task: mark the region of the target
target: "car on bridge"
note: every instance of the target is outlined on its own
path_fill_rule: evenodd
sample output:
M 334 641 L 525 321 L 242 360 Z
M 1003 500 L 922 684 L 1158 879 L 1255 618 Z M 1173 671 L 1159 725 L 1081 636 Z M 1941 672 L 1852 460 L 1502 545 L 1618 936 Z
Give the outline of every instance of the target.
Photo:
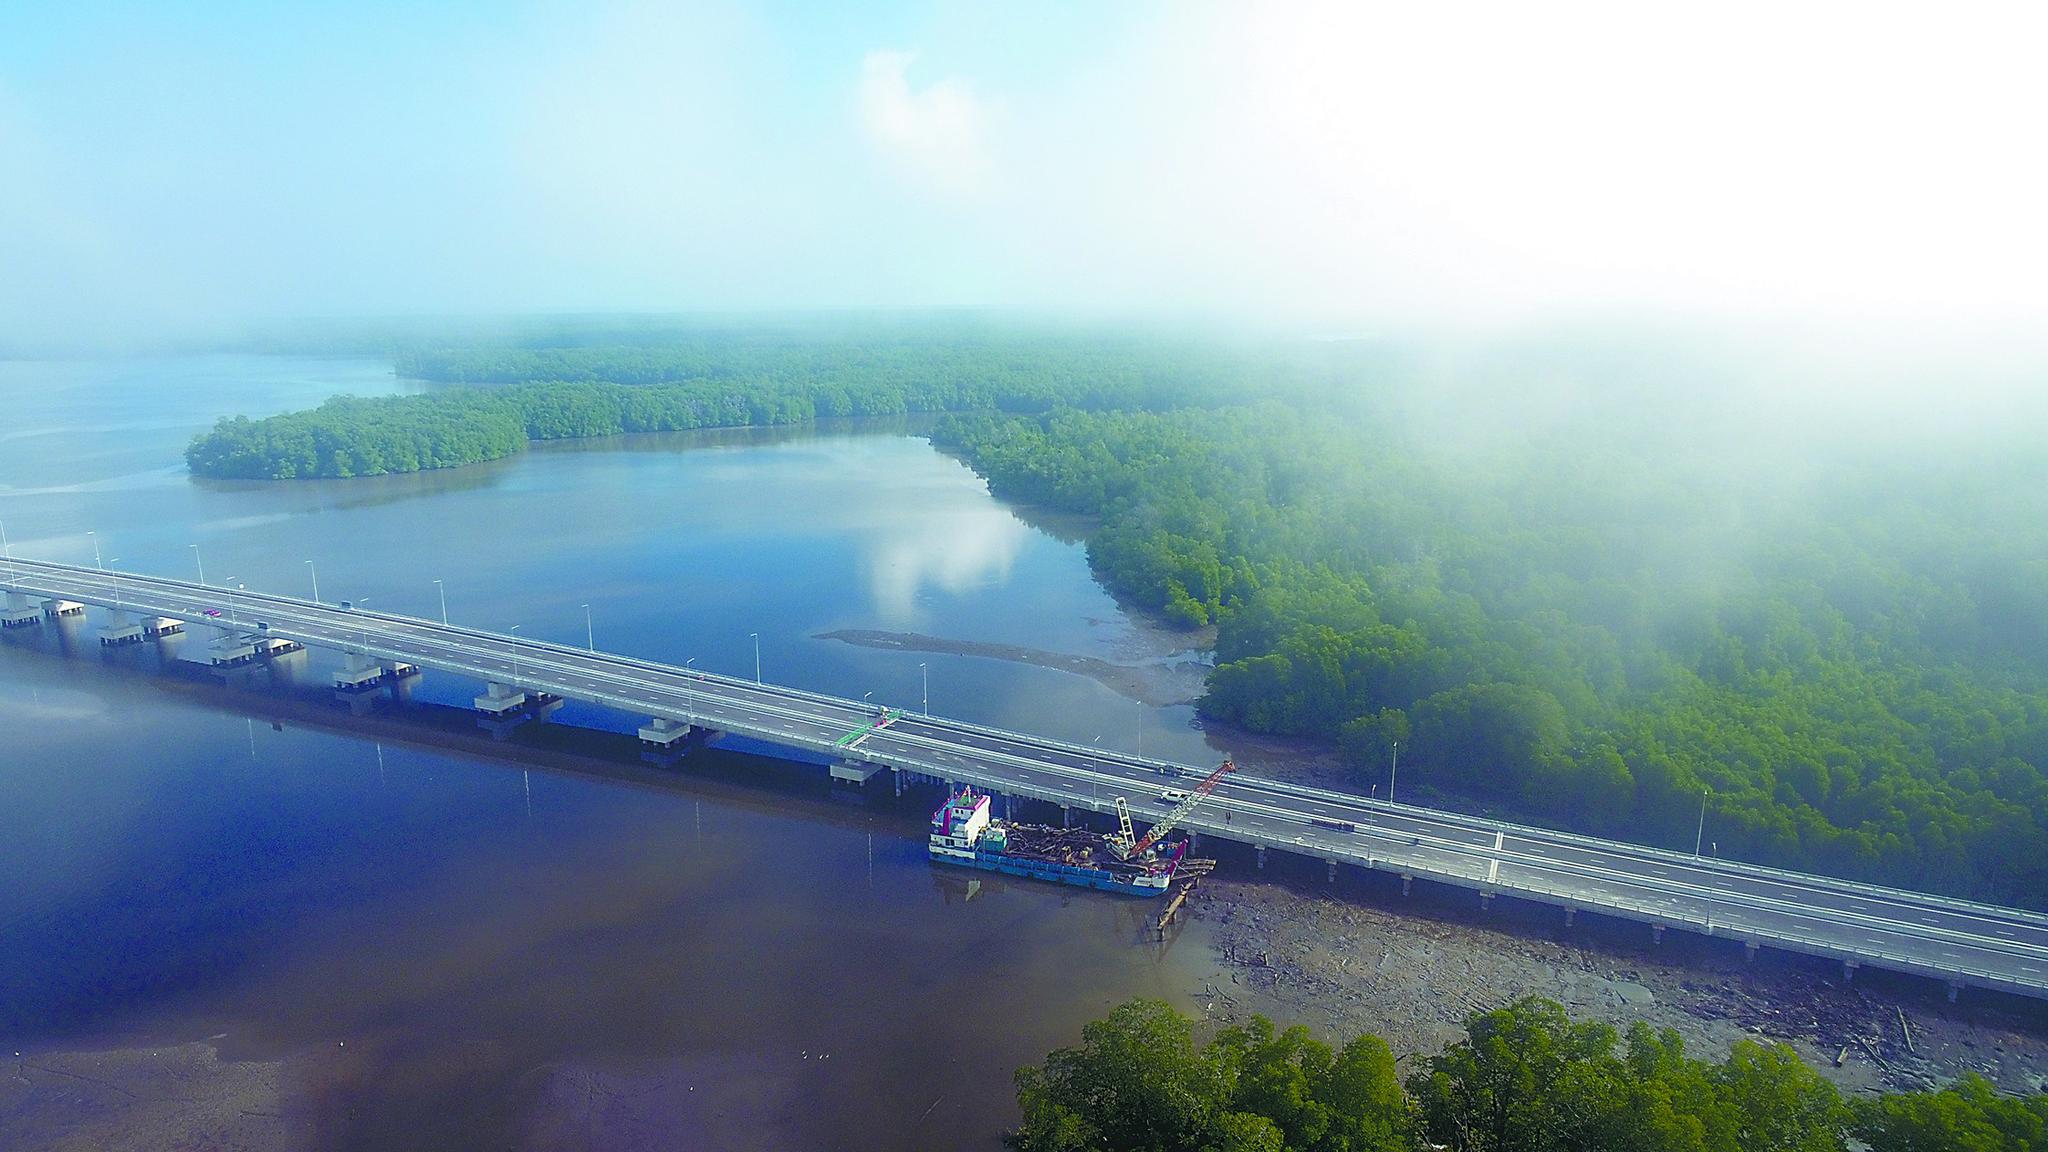
M 203 614 L 210 618 L 218 618 L 223 615 L 223 611 L 218 608 L 209 608 L 204 610 Z

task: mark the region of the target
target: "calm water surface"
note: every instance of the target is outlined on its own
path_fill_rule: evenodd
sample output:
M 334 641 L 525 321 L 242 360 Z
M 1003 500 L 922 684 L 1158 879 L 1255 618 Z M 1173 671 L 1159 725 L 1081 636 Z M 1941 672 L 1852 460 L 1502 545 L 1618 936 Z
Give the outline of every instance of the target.
M 283 1062 L 286 1109 L 330 1147 L 989 1147 L 1015 1114 L 1009 1075 L 1115 1002 L 1142 993 L 1185 1002 L 1214 968 L 1197 934 L 1163 952 L 1135 943 L 1140 904 L 1035 885 L 968 881 L 924 862 L 921 805 L 845 804 L 801 775 L 738 757 L 650 788 L 250 718 L 148 679 L 153 651 L 103 658 L 75 627 L 81 658 L 58 655 L 64 633 L 43 627 L 0 651 L 0 1040 L 29 1053 L 215 1041 L 224 1060 Z M 185 476 L 179 452 L 217 414 L 297 408 L 334 393 L 401 390 L 381 364 L 362 360 L 200 357 L 152 361 L 0 364 L 0 516 L 18 553 L 152 571 L 307 595 L 434 617 L 440 578 L 453 620 L 580 644 L 588 614 L 600 646 L 748 675 L 757 632 L 766 676 L 814 689 L 917 706 L 926 663 L 933 711 L 1197 762 L 1215 759 L 1186 708 L 1149 709 L 1066 673 L 986 660 L 859 649 L 811 637 L 838 627 L 904 630 L 1125 660 L 1157 649 L 1089 577 L 1083 552 L 995 501 L 972 473 L 917 439 L 880 430 L 718 433 L 566 445 L 459 472 L 289 485 L 212 483 Z M 418 695 L 460 703 L 477 687 L 430 670 Z M 626 731 L 636 720 L 570 705 L 560 720 Z M 314 653 L 304 674 L 318 679 L 333 658 Z

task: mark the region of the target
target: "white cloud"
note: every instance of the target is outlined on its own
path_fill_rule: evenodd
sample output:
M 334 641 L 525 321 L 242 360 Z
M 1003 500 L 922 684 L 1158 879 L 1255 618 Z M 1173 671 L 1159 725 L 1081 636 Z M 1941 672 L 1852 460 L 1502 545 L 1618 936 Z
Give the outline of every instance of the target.
M 893 49 L 869 52 L 863 60 L 859 90 L 861 116 L 869 141 L 915 176 L 952 195 L 973 191 L 985 178 L 989 165 L 983 139 L 986 108 L 964 82 L 950 76 L 913 91 L 907 73 L 917 54 Z

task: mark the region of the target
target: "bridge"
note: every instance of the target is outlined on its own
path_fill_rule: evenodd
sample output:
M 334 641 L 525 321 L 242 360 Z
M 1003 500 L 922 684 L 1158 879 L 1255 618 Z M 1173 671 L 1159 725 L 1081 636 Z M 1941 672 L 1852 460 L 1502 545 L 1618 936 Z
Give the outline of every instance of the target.
M 862 783 L 890 771 L 898 787 L 922 777 L 1102 813 L 1126 796 L 1139 820 L 1172 807 L 1163 795 L 1210 770 L 913 713 L 880 713 L 873 705 L 731 676 L 383 612 L 152 576 L 11 557 L 0 570 L 1 624 L 21 628 L 93 605 L 111 614 L 99 637 L 114 646 L 191 625 L 215 629 L 206 659 L 230 668 L 307 644 L 344 652 L 336 690 L 359 693 L 426 666 L 484 682 L 474 706 L 486 717 L 518 718 L 562 699 L 581 700 L 647 719 L 638 734 L 647 744 L 670 749 L 697 733 L 728 732 L 831 757 L 833 776 Z M 1270 850 L 1326 861 L 1331 880 L 1342 866 L 1386 871 L 1407 884 L 1415 877 L 1476 890 L 1484 902 L 1502 893 L 1562 907 L 1568 922 L 1578 909 L 1642 921 L 1660 936 L 1668 927 L 1741 941 L 1750 953 L 1768 946 L 1839 960 L 1847 977 L 1864 965 L 1946 981 L 1951 999 L 1964 985 L 2048 998 L 2048 915 L 1475 818 L 1236 773 L 1227 778 L 1185 826 L 1196 834 L 1249 844 L 1262 867 Z

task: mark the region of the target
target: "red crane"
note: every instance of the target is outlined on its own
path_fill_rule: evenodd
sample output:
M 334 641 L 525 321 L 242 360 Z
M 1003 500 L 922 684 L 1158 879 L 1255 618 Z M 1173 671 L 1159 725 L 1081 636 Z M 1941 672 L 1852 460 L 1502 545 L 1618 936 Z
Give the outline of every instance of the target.
M 1207 777 L 1191 789 L 1190 793 L 1153 826 L 1124 853 L 1126 859 L 1137 857 L 1163 837 L 1208 797 L 1226 775 L 1235 769 L 1234 761 L 1227 759 Z

